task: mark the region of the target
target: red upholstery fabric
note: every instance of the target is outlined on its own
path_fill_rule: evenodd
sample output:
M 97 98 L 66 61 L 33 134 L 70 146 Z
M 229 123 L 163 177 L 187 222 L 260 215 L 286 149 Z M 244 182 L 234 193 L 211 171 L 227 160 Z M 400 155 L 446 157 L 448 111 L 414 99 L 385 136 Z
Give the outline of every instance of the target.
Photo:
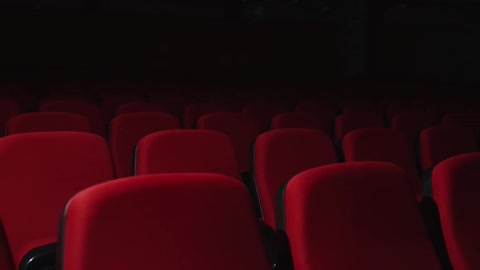
M 270 124 L 273 117 L 278 114 L 289 111 L 288 106 L 283 103 L 274 101 L 263 101 L 257 100 L 259 101 L 254 101 L 249 103 L 243 107 L 243 113 L 249 117 L 250 117 L 256 121 L 260 130 L 263 131 L 269 129 Z
M 459 127 L 463 127 L 471 129 L 477 136 L 480 135 L 480 113 L 455 113 L 453 114 L 446 114 L 443 119 L 443 124 L 449 126 Z
M 43 243 L 48 242 L 57 237 L 58 219 L 66 203 L 74 194 L 87 187 L 113 178 L 113 173 L 110 156 L 106 142 L 100 137 L 89 133 L 73 132 L 41 132 L 35 133 L 12 135 L 0 140 L 0 170 L 1 174 L 0 189 L 0 211 L 3 224 L 16 268 L 27 251 L 40 241 Z
M 20 113 L 20 109 L 17 103 L 13 101 L 5 100 L 0 100 L 0 125 L 1 133 L 0 133 L 3 137 L 5 126 L 8 120 L 17 115 Z
M 333 122 L 334 117 L 330 115 L 324 115 L 322 116 L 314 113 L 302 112 L 291 112 L 279 114 L 272 119 L 271 127 L 272 129 L 291 128 L 298 128 L 313 129 L 323 131 L 328 134 L 332 134 L 332 130 Z
M 480 225 L 480 219 L 476 211 L 480 203 L 478 193 L 480 186 L 480 153 L 458 155 L 442 162 L 435 167 L 432 174 L 432 179 L 433 197 L 437 204 L 441 221 L 443 233 L 449 256 L 452 265 L 455 270 L 469 270 L 480 269 L 480 261 L 478 255 L 478 251 L 480 247 L 480 234 L 477 232 Z
M 232 142 L 235 149 L 237 159 L 239 166 L 241 172 L 247 172 L 250 170 L 251 158 L 251 148 L 256 138 L 261 133 L 257 125 L 252 119 L 239 112 L 220 112 L 218 113 L 214 113 L 208 114 L 199 118 L 197 123 L 198 129 L 206 129 L 219 131 L 228 136 Z
M 329 165 L 309 170 L 294 177 L 285 187 L 283 206 L 278 209 L 283 212 L 284 227 L 290 243 L 295 270 L 311 270 L 315 269 L 330 270 L 381 270 L 385 269 L 396 270 L 440 270 L 441 268 L 432 245 L 428 239 L 417 203 L 406 175 L 403 170 L 389 163 L 373 162 L 354 162 L 350 163 Z
M 436 166 L 437 164 L 446 159 L 457 155 L 469 153 L 478 151 L 475 137 L 472 131 L 466 128 L 459 127 L 437 126 L 425 130 L 421 133 L 420 138 L 421 164 L 424 171 L 429 170 Z
M 56 101 L 49 101 L 42 104 L 40 108 L 40 112 L 64 112 L 75 113 L 87 118 L 94 133 L 104 137 L 106 129 L 103 122 L 101 114 L 99 110 L 95 104 L 86 101 L 76 100 L 58 100 Z
M 33 132 L 67 131 L 87 132 L 91 131 L 88 120 L 80 115 L 71 113 L 55 112 L 41 112 L 37 113 L 29 113 L 16 116 L 12 118 L 7 122 L 5 131 L 7 135 L 22 133 Z
M 256 140 L 254 150 L 254 179 L 257 189 L 262 213 L 265 223 L 275 229 L 275 201 L 276 195 L 281 186 L 295 175 L 305 170 L 320 166 L 337 162 L 335 150 L 328 135 L 320 131 L 305 129 L 278 129 L 261 134 Z
M 318 114 L 318 115 L 329 116 L 333 118 L 336 114 L 337 110 L 338 110 L 336 105 L 331 101 L 316 100 L 310 99 L 306 99 L 304 100 L 300 100 L 295 107 L 294 111 L 297 112 L 306 112 Z
M 8 239 L 6 237 L 2 222 L 0 220 L 0 269 L 7 270 L 15 270 L 15 269 L 12 257 L 8 243 Z
M 248 192 L 242 184 L 229 177 L 212 174 L 165 174 L 133 177 L 106 183 L 84 190 L 72 198 L 65 212 L 63 236 L 63 269 L 76 270 L 92 270 L 115 269 L 120 270 L 143 269 L 167 269 L 186 270 L 197 269 L 270 270 L 258 224 Z
M 235 111 L 226 104 L 214 102 L 205 102 L 203 103 L 198 103 L 192 104 L 186 107 L 184 111 L 183 126 L 186 129 L 191 129 L 195 127 L 198 119 L 202 116 L 210 113 L 219 112 L 228 112 Z
M 405 112 L 399 113 L 393 116 L 391 124 L 393 129 L 398 131 L 402 133 L 411 147 L 415 147 L 418 138 L 422 130 L 426 129 L 434 125 L 434 121 L 428 114 L 424 112 L 417 111 L 415 112 Z
M 340 142 L 343 137 L 349 132 L 357 129 L 364 128 L 380 128 L 384 126 L 383 122 L 381 118 L 378 114 L 369 112 L 353 112 L 351 113 L 345 113 L 336 117 L 335 122 L 335 138 L 336 142 Z
M 146 112 L 161 112 L 168 113 L 169 111 L 161 106 L 157 104 L 144 102 L 137 101 L 119 105 L 118 109 L 117 110 L 117 115 L 129 113 Z
M 403 169 L 407 174 L 409 180 L 412 184 L 413 189 L 417 195 L 421 195 L 421 184 L 419 175 L 417 171 L 415 160 L 415 154 L 414 150 L 407 142 L 401 133 L 392 129 L 382 128 L 367 128 L 353 131 L 346 135 L 342 142 L 342 147 L 346 162 L 369 161 L 373 161 L 388 162 L 396 165 Z
M 113 158 L 117 178 L 118 177 L 126 177 L 132 175 L 133 171 L 133 157 L 135 148 L 138 142 L 145 136 L 158 131 L 167 130 L 180 129 L 180 124 L 179 119 L 172 115 L 164 113 L 144 112 L 146 113 L 132 113 L 119 115 L 112 120 L 110 124 L 109 142 Z
M 136 175 L 164 173 L 214 173 L 226 175 L 236 179 L 241 180 L 239 169 L 236 159 L 234 147 L 232 143 L 228 137 L 220 132 L 208 130 L 178 130 L 174 131 L 162 131 L 151 134 L 143 138 L 137 145 L 136 151 L 135 170 Z

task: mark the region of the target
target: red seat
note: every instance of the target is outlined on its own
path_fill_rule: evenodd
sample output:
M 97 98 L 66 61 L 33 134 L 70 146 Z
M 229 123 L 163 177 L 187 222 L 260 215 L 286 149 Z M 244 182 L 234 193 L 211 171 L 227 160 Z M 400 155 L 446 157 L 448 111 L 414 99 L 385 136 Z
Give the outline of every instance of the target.
M 299 270 L 312 270 L 316 269 L 329 270 L 381 270 L 385 269 L 396 270 L 442 270 L 428 236 L 416 201 L 405 172 L 392 164 L 380 162 L 353 162 L 350 163 L 327 165 L 300 173 L 287 183 L 279 195 L 278 205 L 279 221 L 278 230 L 285 232 L 290 246 L 294 269 Z
M 42 103 L 40 109 L 41 112 L 64 112 L 75 113 L 80 115 L 88 119 L 91 128 L 93 132 L 101 136 L 105 136 L 106 130 L 101 114 L 99 110 L 95 104 L 86 101 L 78 100 L 53 100 Z
M 218 113 L 214 113 L 208 114 L 199 118 L 197 124 L 199 129 L 205 129 L 218 131 L 228 136 L 233 144 L 239 165 L 240 170 L 243 174 L 250 170 L 251 162 L 251 148 L 256 138 L 260 133 L 259 129 L 254 121 L 240 112 L 220 112 Z
M 422 130 L 426 129 L 434 125 L 434 121 L 428 114 L 424 112 L 417 111 L 415 112 L 405 112 L 399 113 L 393 116 L 391 126 L 392 124 L 392 129 L 396 130 L 402 133 L 411 147 L 416 147 L 416 143 L 420 134 Z
M 226 104 L 214 102 L 205 102 L 203 103 L 195 103 L 188 106 L 184 109 L 183 122 L 183 127 L 186 129 L 191 129 L 196 127 L 197 120 L 201 117 L 205 115 L 210 113 L 221 112 L 230 112 L 235 111 Z
M 18 115 L 10 119 L 7 123 L 5 130 L 6 135 L 19 134 L 17 133 L 36 132 L 63 131 L 91 132 L 91 129 L 88 120 L 80 115 L 71 113 L 55 112 L 40 112 L 38 113 L 30 113 Z
M 112 95 L 105 95 L 101 100 L 101 110 L 103 118 L 105 122 L 108 122 L 116 116 L 116 113 L 119 107 L 123 104 L 131 103 L 132 102 L 140 101 L 142 100 L 138 97 L 133 95 L 120 95 L 116 96 Z
M 475 137 L 472 131 L 466 128 L 459 127 L 437 126 L 425 130 L 421 133 L 420 138 L 421 162 L 423 171 L 431 170 L 440 162 L 456 155 L 469 153 L 477 151 L 477 145 Z
M 167 130 L 180 129 L 180 124 L 179 119 L 172 115 L 164 113 L 144 112 L 146 113 L 133 113 L 123 114 L 116 117 L 111 121 L 110 126 L 109 141 L 117 177 L 125 177 L 133 175 L 133 157 L 135 148 L 138 142 L 144 137 L 150 134 L 158 131 Z
M 347 162 L 370 161 L 388 162 L 398 166 L 406 172 L 409 180 L 412 185 L 412 189 L 420 198 L 422 194 L 420 178 L 416 166 L 414 149 L 408 143 L 401 133 L 392 129 L 384 128 L 367 128 L 350 132 L 344 138 L 342 142 L 342 147 L 346 163 Z
M 433 197 L 437 204 L 440 216 L 441 225 L 450 261 L 454 270 L 473 270 L 480 269 L 480 261 L 478 255 L 480 236 L 478 229 L 480 225 L 480 219 L 476 211 L 480 205 L 478 193 L 480 186 L 480 154 L 478 153 L 460 155 L 447 159 L 436 166 L 433 171 L 432 180 Z
M 475 152 L 478 150 L 476 140 L 473 131 L 467 128 L 459 127 L 437 126 L 424 130 L 420 136 L 420 144 L 421 166 L 425 176 L 423 189 L 426 196 L 431 196 L 432 193 L 431 176 L 432 169 L 441 162 L 449 158 L 457 155 Z
M 99 270 L 112 269 L 121 270 L 144 269 L 170 269 L 183 270 L 200 269 L 267 270 L 271 269 L 266 254 L 258 224 L 248 192 L 241 183 L 229 177 L 212 174 L 166 174 L 133 177 L 98 185 L 80 192 L 71 199 L 63 216 L 61 269 L 78 270 Z
M 298 128 L 313 129 L 323 131 L 328 134 L 332 134 L 332 130 L 333 122 L 334 117 L 330 115 L 326 115 L 322 116 L 314 113 L 300 112 L 289 112 L 279 114 L 272 119 L 271 129 L 292 128 Z
M 341 141 L 344 136 L 348 133 L 355 130 L 363 128 L 380 128 L 384 126 L 383 122 L 381 118 L 378 114 L 369 112 L 354 112 L 352 113 L 345 113 L 336 117 L 335 122 L 335 140 L 337 143 Z
M 99 136 L 81 132 L 40 132 L 8 136 L 0 140 L 0 169 L 2 181 L 0 181 L 0 208 L 2 223 L 5 232 L 16 269 L 35 269 L 35 263 L 42 263 L 43 257 L 48 250 L 49 245 L 56 243 L 58 231 L 58 221 L 64 207 L 71 196 L 83 189 L 101 182 L 113 179 L 113 174 L 110 155 L 106 142 Z
M 249 117 L 250 117 L 256 121 L 258 126 L 261 131 L 265 131 L 269 129 L 271 121 L 275 115 L 285 112 L 289 111 L 288 106 L 283 103 L 279 102 L 269 101 L 264 101 L 258 100 L 249 103 L 243 107 L 243 113 Z
M 305 129 L 278 129 L 261 134 L 256 140 L 254 150 L 254 179 L 258 195 L 259 202 L 264 221 L 270 227 L 275 228 L 275 199 L 278 191 L 282 185 L 295 175 L 303 171 L 314 167 L 337 162 L 336 153 L 330 139 L 326 133 L 320 131 Z
M 214 173 L 226 175 L 236 179 L 241 180 L 239 169 L 236 159 L 235 152 L 233 145 L 229 138 L 220 132 L 208 130 L 177 130 L 173 131 L 162 131 L 151 134 L 145 137 L 137 144 L 135 166 L 135 174 L 138 175 L 164 173 Z

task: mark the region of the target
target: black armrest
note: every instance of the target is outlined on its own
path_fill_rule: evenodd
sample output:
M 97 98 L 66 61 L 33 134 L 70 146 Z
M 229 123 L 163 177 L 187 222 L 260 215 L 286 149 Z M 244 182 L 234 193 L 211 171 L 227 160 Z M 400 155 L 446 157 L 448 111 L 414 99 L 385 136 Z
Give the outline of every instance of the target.
M 28 252 L 23 258 L 20 263 L 18 270 L 56 270 L 56 243 L 48 245 L 36 248 Z
M 453 270 L 446 247 L 445 241 L 443 236 L 439 213 L 437 206 L 435 202 L 432 198 L 428 197 L 423 197 L 422 201 L 419 204 L 420 211 L 428 234 L 436 252 L 438 258 L 444 270 Z
M 261 232 L 264 244 L 266 248 L 267 255 L 272 266 L 273 268 L 276 264 L 276 246 L 275 248 L 276 242 L 276 235 L 274 230 L 269 226 L 268 226 L 261 222 L 259 222 Z

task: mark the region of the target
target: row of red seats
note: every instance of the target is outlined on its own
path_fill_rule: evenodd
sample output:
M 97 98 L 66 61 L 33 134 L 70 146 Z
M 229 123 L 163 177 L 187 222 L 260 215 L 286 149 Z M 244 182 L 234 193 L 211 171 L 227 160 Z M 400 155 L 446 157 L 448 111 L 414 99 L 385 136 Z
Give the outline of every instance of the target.
M 233 150 L 225 152 L 220 148 L 229 146 L 227 138 L 216 131 L 161 131 L 151 136 L 137 151 L 138 177 L 111 181 L 113 172 L 107 144 L 97 136 L 86 133 L 63 132 L 19 134 L 0 139 L 0 209 L 3 231 L 0 266 L 4 269 L 44 269 L 46 252 L 59 250 L 59 268 L 74 270 L 152 268 L 162 267 L 180 269 L 202 268 L 271 269 L 250 195 L 233 168 Z M 319 266 L 323 269 L 441 269 L 421 216 L 408 174 L 396 165 L 379 162 L 351 162 L 318 166 L 311 162 L 312 166 L 292 175 L 276 193 L 276 218 L 274 222 L 279 238 L 286 236 L 289 243 L 279 241 L 277 252 L 290 252 L 295 269 L 313 270 Z M 476 194 L 480 172 L 480 154 L 468 154 L 454 157 L 443 162 L 435 168 L 433 174 L 434 198 L 437 203 L 450 259 L 455 269 L 474 270 L 480 263 L 476 253 L 477 217 L 471 214 L 472 207 L 479 204 Z M 172 146 L 174 140 L 204 149 L 204 156 L 191 157 L 195 150 L 180 155 L 181 150 Z M 59 215 L 62 219 L 58 248 L 53 245 L 57 240 Z M 315 159 L 306 150 L 300 160 Z M 299 130 L 303 134 L 324 134 L 316 131 Z M 277 262 L 282 266 L 286 257 L 282 254 Z M 214 163 L 200 159 L 216 156 Z M 285 163 L 278 170 L 292 165 Z M 198 139 L 191 141 L 193 132 Z M 168 151 L 157 151 L 166 147 Z
M 233 149 L 229 140 L 224 136 L 215 135 L 216 137 L 201 139 L 199 134 L 212 134 L 211 132 L 199 131 L 193 131 L 189 130 L 184 132 L 164 132 L 152 135 L 144 141 L 151 141 L 148 143 L 140 143 L 137 148 L 137 154 L 136 161 L 134 166 L 136 174 L 142 174 L 142 170 L 148 172 L 156 172 L 165 173 L 182 171 L 183 172 L 215 172 L 231 176 L 240 180 L 239 170 L 235 160 L 235 149 Z M 255 181 L 261 206 L 262 213 L 265 218 L 265 222 L 268 224 L 267 212 L 270 212 L 273 217 L 271 226 L 275 228 L 275 218 L 277 218 L 275 214 L 275 203 L 273 198 L 273 210 L 268 208 L 268 202 L 264 203 L 265 201 L 269 201 L 268 196 L 274 197 L 279 188 L 273 188 L 273 185 L 277 185 L 277 182 L 267 183 L 264 194 L 261 194 L 261 188 L 260 188 L 262 180 L 257 179 L 257 174 L 256 163 L 255 164 L 254 169 Z M 404 166 L 412 163 L 405 163 L 403 158 L 405 155 L 400 154 L 401 158 L 392 157 L 393 155 L 385 151 L 380 153 L 380 154 L 369 156 L 369 152 L 364 159 L 369 160 L 374 160 L 378 159 L 384 161 L 389 161 L 399 165 L 410 174 L 410 168 L 412 167 Z M 381 134 L 379 142 L 380 140 L 389 141 L 384 137 L 397 138 L 402 136 L 393 135 L 390 131 L 386 132 L 383 128 L 376 130 L 370 130 L 371 134 Z M 271 167 L 274 169 L 282 168 L 281 170 L 286 171 L 290 170 L 294 172 L 297 168 L 286 168 L 288 164 L 286 161 L 280 161 L 276 167 Z M 303 148 L 304 150 L 296 152 L 293 149 L 293 157 L 303 156 L 312 149 L 308 146 Z M 377 142 L 377 140 L 371 140 L 373 135 L 366 136 L 367 139 L 374 142 L 366 143 L 382 149 L 382 144 Z M 131 156 L 135 143 L 147 134 L 143 134 L 137 139 L 130 141 L 132 145 L 131 150 L 125 150 L 131 158 Z M 475 138 L 472 136 L 457 136 L 459 132 L 452 132 L 460 139 L 457 141 L 462 141 L 466 138 L 473 138 L 473 144 L 476 148 Z M 295 163 L 295 160 L 287 162 L 292 162 L 300 167 L 305 166 L 302 162 L 311 162 L 308 154 L 304 160 L 300 160 L 299 165 Z M 441 146 L 439 151 L 434 146 L 432 151 L 444 154 L 445 147 Z M 207 152 L 211 152 L 213 156 L 205 158 L 202 154 L 196 155 L 193 153 L 205 153 Z M 126 134 L 126 130 L 128 131 L 128 135 L 130 137 L 133 129 L 122 129 L 120 133 Z M 414 187 L 418 187 L 417 182 L 409 174 L 409 180 L 413 183 Z M 321 133 L 324 138 L 327 138 L 328 144 L 332 145 L 327 135 L 321 132 L 316 133 Z M 440 130 L 453 130 L 450 128 L 439 127 L 433 129 Z M 283 144 L 291 144 L 291 137 L 283 142 Z M 451 146 L 451 142 L 456 142 L 457 140 L 449 140 L 447 148 Z M 275 156 L 270 156 L 269 160 L 264 163 L 268 164 L 272 158 L 275 159 Z M 238 116 L 242 114 L 228 113 L 223 113 L 224 115 L 233 114 Z M 364 113 L 357 113 L 348 115 L 357 115 L 356 118 Z M 170 119 L 175 119 L 178 124 L 178 119 L 169 115 Z M 312 167 L 307 167 L 296 172 L 297 173 Z M 271 179 L 276 180 L 280 179 L 274 175 Z M 322 164 L 312 164 L 313 168 Z M 359 152 L 368 152 L 360 148 Z M 156 141 L 158 139 L 163 140 L 164 143 Z M 356 125 L 357 121 L 353 121 L 351 124 Z M 347 138 L 342 143 L 342 145 L 346 144 Z M 178 163 L 180 160 L 185 162 L 185 164 Z M 445 136 L 441 134 L 440 139 L 445 138 Z M 140 123 L 140 126 L 145 127 L 144 123 Z M 200 142 L 199 145 L 194 144 L 196 141 Z M 271 173 L 266 171 L 265 175 L 269 175 Z M 362 143 L 353 143 L 357 146 Z M 207 119 L 210 115 L 202 117 Z M 289 133 L 282 131 L 282 132 L 278 131 L 278 133 Z M 327 142 L 322 139 L 320 143 Z M 223 128 L 224 126 L 220 124 L 218 126 Z M 361 128 L 361 126 L 357 126 L 355 129 Z M 301 142 L 301 139 L 297 139 L 297 142 Z M 211 142 L 218 142 L 221 144 L 216 144 Z M 323 156 L 321 158 L 327 159 L 327 157 Z M 312 156 L 313 160 L 317 156 Z M 257 144 L 260 140 L 260 137 L 257 141 Z M 153 150 L 151 149 L 162 149 L 160 150 Z M 202 118 L 197 122 L 200 123 Z M 366 114 L 373 115 L 370 113 L 365 113 Z M 44 126 L 36 122 L 42 127 Z M 112 138 L 110 138 L 110 142 L 112 142 Z M 223 161 L 219 161 L 220 157 Z M 185 134 L 180 136 L 180 133 Z M 253 159 L 256 162 L 257 158 Z M 190 134 L 197 134 L 195 135 L 188 135 Z M 278 174 L 281 175 L 282 171 Z M 289 177 L 285 180 L 288 181 Z M 342 119 L 342 117 L 336 119 Z M 198 127 L 202 127 L 199 124 Z M 237 125 L 237 131 L 239 128 Z M 309 134 L 311 131 L 307 131 Z M 246 147 L 242 149 L 248 149 Z M 177 146 L 174 144 L 178 143 Z M 296 174 L 294 173 L 291 177 Z M 273 193 L 274 195 L 268 194 Z M 142 147 L 142 145 L 147 145 Z M 345 151 L 345 146 L 343 150 Z M 136 123 L 132 120 L 133 123 Z
M 474 112 L 478 107 L 469 105 L 467 101 L 459 102 L 448 102 L 429 104 L 411 102 L 390 101 L 385 104 L 379 105 L 371 101 L 357 100 L 347 100 L 339 104 L 333 100 L 302 99 L 297 102 L 293 100 L 289 102 L 268 100 L 244 101 L 239 98 L 234 99 L 214 98 L 207 102 L 196 101 L 191 98 L 168 98 L 152 103 L 146 102 L 135 96 L 119 96 L 117 97 L 103 97 L 98 107 L 94 102 L 80 99 L 68 99 L 60 97 L 53 97 L 42 100 L 38 110 L 49 112 L 69 112 L 81 114 L 89 120 L 93 130 L 98 134 L 103 135 L 107 132 L 103 123 L 108 123 L 115 115 L 134 112 L 167 112 L 183 119 L 182 124 L 184 128 L 193 128 L 198 118 L 208 113 L 217 112 L 243 111 L 257 120 L 260 130 L 266 130 L 270 125 L 272 117 L 280 113 L 291 111 L 317 114 L 317 117 L 321 117 L 319 126 L 330 130 L 335 115 L 339 113 L 366 112 L 378 114 L 383 124 L 385 118 L 389 124 L 393 116 L 400 112 L 425 111 L 434 123 L 440 122 L 444 114 L 455 112 Z M 9 110 L 5 112 L 5 116 L 0 115 L 1 120 L 5 120 L 21 111 L 21 107 L 11 108 L 16 104 L 0 104 Z M 288 103 L 293 103 L 293 107 Z
M 352 132 L 358 129 L 376 127 L 382 127 L 378 121 L 375 125 L 369 125 L 369 119 L 376 119 L 374 114 L 357 113 L 337 116 L 337 127 L 343 127 L 345 132 L 350 131 L 343 141 L 342 145 L 346 160 L 379 160 L 392 162 L 400 166 L 410 173 L 413 182 L 417 193 L 421 194 L 420 179 L 423 175 L 428 174 L 435 165 L 446 158 L 463 153 L 476 152 L 477 144 L 475 134 L 478 115 L 458 114 L 447 115 L 445 126 L 441 126 L 428 128 L 432 122 L 425 122 L 420 113 L 403 113 L 394 118 L 396 123 L 391 130 L 384 129 Z M 109 140 L 114 161 L 117 178 L 132 175 L 132 157 L 136 144 L 145 136 L 156 131 L 180 129 L 179 120 L 174 116 L 162 113 L 131 113 L 116 117 L 111 123 Z M 250 172 L 250 146 L 260 133 L 253 120 L 240 113 L 212 113 L 200 118 L 197 125 L 201 129 L 215 130 L 226 134 L 233 143 L 241 174 Z M 69 113 L 31 113 L 17 116 L 8 121 L 6 128 L 6 135 L 36 131 L 89 131 L 88 121 L 80 116 Z M 275 117 L 272 126 L 276 129 L 296 127 L 315 129 L 316 118 L 309 114 L 307 118 L 303 118 L 297 113 L 284 113 Z M 420 170 L 417 169 L 415 153 L 415 142 L 420 132 Z M 403 142 L 406 137 L 408 142 Z M 427 184 L 427 194 L 429 189 Z
M 62 269 L 92 270 L 106 268 L 129 269 L 133 267 L 189 269 L 193 267 L 204 269 L 271 269 L 255 216 L 245 188 L 234 179 L 217 175 L 179 174 L 173 175 L 154 175 L 125 179 L 96 186 L 81 192 L 72 199 L 66 209 L 62 229 L 63 238 Z M 325 269 L 420 269 L 436 270 L 441 268 L 422 222 L 414 197 L 410 196 L 410 188 L 402 170 L 390 164 L 367 162 L 331 165 L 313 169 L 299 174 L 289 181 L 280 193 L 277 208 L 281 216 L 278 230 L 288 238 L 294 269 L 302 270 Z M 113 260 L 121 256 L 125 260 Z M 114 229 L 108 226 L 116 223 Z

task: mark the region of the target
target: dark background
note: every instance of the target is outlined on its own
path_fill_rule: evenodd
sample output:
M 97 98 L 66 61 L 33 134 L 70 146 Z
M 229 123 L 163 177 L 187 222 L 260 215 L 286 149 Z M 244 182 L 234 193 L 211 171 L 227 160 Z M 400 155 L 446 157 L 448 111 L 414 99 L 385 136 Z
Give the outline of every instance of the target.
M 158 81 L 166 83 L 187 82 L 226 85 L 268 85 L 295 86 L 332 85 L 352 76 L 370 79 L 402 82 L 407 81 L 475 85 L 479 82 L 480 66 L 480 15 L 480 1 L 435 1 L 315 0 L 183 0 L 171 1 L 133 0 L 1 0 L 0 8 L 0 79 L 4 82 L 19 82 L 46 83 L 64 81 Z

